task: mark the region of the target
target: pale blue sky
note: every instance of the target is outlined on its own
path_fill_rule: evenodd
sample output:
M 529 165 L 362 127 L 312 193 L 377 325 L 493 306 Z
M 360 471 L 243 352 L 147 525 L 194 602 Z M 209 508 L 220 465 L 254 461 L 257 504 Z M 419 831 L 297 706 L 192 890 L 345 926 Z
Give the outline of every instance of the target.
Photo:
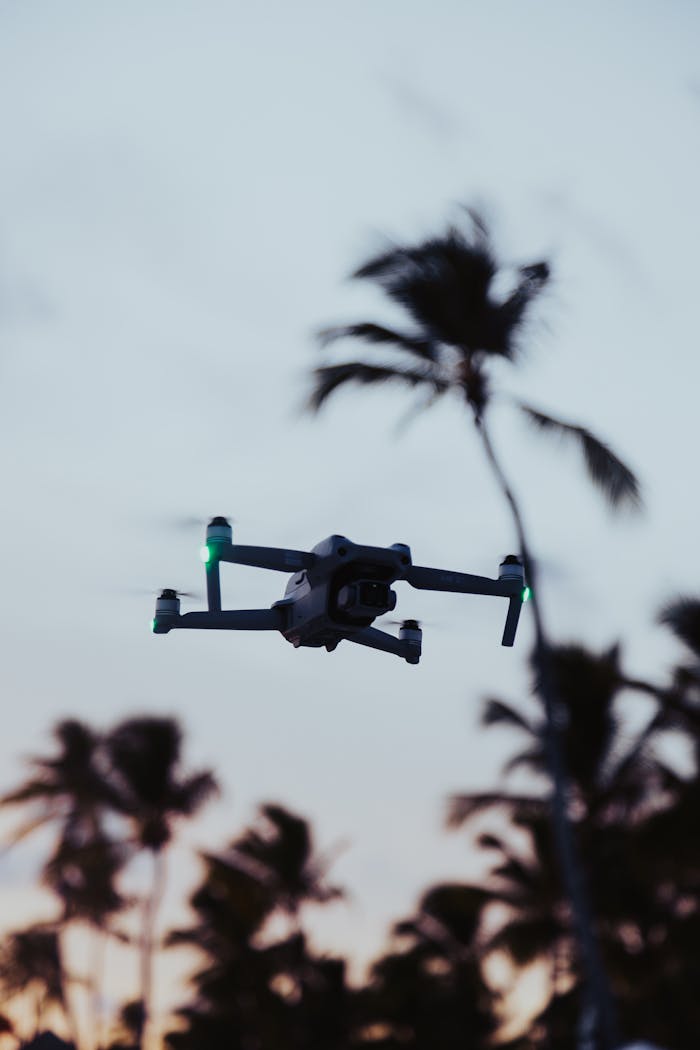
M 498 408 L 495 428 L 542 555 L 572 572 L 546 584 L 547 618 L 556 636 L 602 646 L 622 635 L 634 672 L 660 675 L 675 651 L 652 622 L 655 608 L 680 589 L 698 592 L 696 480 L 700 111 L 699 9 L 692 3 L 486 3 L 415 0 L 376 3 L 46 2 L 0 0 L 0 415 L 3 494 L 0 688 L 9 713 L 0 744 L 6 785 L 19 774 L 18 755 L 44 749 L 51 722 L 71 714 L 103 725 L 139 709 L 174 712 L 188 728 L 190 761 L 214 765 L 227 792 L 187 840 L 213 847 L 235 834 L 260 800 L 279 799 L 312 819 L 322 845 L 349 842 L 335 869 L 355 898 L 320 927 L 320 941 L 367 957 L 429 882 L 471 870 L 466 843 L 439 830 L 446 792 L 493 781 L 507 742 L 472 732 L 479 699 L 485 692 L 515 698 L 525 690 L 528 623 L 514 652 L 499 648 L 502 606 L 487 600 L 402 592 L 399 612 L 428 619 L 420 668 L 347 644 L 334 653 L 295 651 L 277 636 L 149 635 L 150 601 L 123 593 L 128 587 L 202 587 L 198 539 L 162 528 L 170 514 L 233 513 L 239 541 L 307 547 L 333 531 L 367 543 L 408 542 L 417 561 L 493 575 L 512 542 L 511 529 L 458 406 L 445 406 L 397 437 L 395 425 L 409 406 L 402 396 L 341 397 L 314 423 L 298 413 L 316 353 L 311 333 L 323 323 L 390 316 L 376 291 L 343 280 L 385 234 L 405 239 L 430 233 L 455 213 L 455 202 L 484 203 L 503 255 L 515 263 L 550 256 L 556 274 L 521 372 L 503 370 L 503 388 L 594 429 L 640 472 L 647 506 L 644 518 L 615 522 L 583 482 L 576 458 L 550 448 Z M 285 580 L 274 574 L 230 569 L 229 603 L 267 605 L 281 595 Z

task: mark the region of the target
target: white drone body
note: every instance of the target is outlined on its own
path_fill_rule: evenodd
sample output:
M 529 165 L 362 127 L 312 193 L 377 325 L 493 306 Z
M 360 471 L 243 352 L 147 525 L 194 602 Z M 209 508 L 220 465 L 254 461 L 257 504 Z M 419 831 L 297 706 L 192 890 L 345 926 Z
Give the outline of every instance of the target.
M 152 625 L 154 633 L 164 634 L 174 629 L 277 630 L 295 646 L 325 647 L 330 653 L 343 639 L 394 654 L 415 665 L 421 656 L 422 632 L 417 620 L 404 620 L 397 637 L 371 626 L 376 618 L 394 610 L 397 595 L 390 585 L 403 580 L 418 589 L 508 597 L 509 603 L 502 645 L 513 646 L 521 607 L 528 595 L 521 560 L 512 554 L 501 563 L 498 579 L 413 565 L 409 546 L 398 542 L 387 548 L 360 546 L 337 534 L 322 541 L 309 552 L 277 548 L 233 545 L 231 524 L 223 517 L 214 517 L 209 525 L 202 556 L 206 566 L 208 611 L 180 614 L 180 601 L 175 590 L 165 589 L 156 601 L 156 613 Z M 223 610 L 221 606 L 220 565 L 223 561 L 291 573 L 283 598 L 268 609 Z

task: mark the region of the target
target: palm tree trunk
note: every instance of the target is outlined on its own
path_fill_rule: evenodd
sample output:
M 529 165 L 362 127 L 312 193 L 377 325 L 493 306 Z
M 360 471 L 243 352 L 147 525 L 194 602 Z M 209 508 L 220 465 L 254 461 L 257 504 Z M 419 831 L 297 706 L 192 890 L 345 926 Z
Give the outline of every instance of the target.
M 35 1004 L 34 1030 L 32 1038 L 35 1041 L 41 1032 L 41 1025 L 43 1013 L 44 1001 L 44 994 L 39 990 L 36 995 Z
M 102 998 L 104 978 L 105 959 L 108 935 L 105 930 L 96 927 L 91 930 L 92 942 L 92 960 L 90 982 L 90 1015 L 92 1034 L 92 1043 L 95 1050 L 101 1050 L 103 1041 L 103 1021 Z
M 59 959 L 61 978 L 62 1000 L 63 1010 L 68 1030 L 69 1038 L 77 1050 L 80 1046 L 79 1039 L 79 1029 L 76 1015 L 70 993 L 70 989 L 67 969 L 64 963 L 63 941 L 59 933 L 58 942 Z
M 143 1011 L 141 1029 L 139 1033 L 138 1043 L 140 1050 L 144 1048 L 146 1041 L 146 1033 L 151 1014 L 153 974 L 153 960 L 155 940 L 155 926 L 158 909 L 163 895 L 165 883 L 165 859 L 162 850 L 155 850 L 153 854 L 153 880 L 151 890 L 144 902 L 142 931 L 140 949 L 141 993 Z
M 553 680 L 550 649 L 542 619 L 537 582 L 537 567 L 531 554 L 519 505 L 496 455 L 482 415 L 475 411 L 474 418 L 486 457 L 499 487 L 510 509 L 519 545 L 527 583 L 530 587 L 535 635 L 534 660 L 538 675 L 537 688 L 545 710 L 545 746 L 552 785 L 551 810 L 553 829 L 565 893 L 570 903 L 575 934 L 584 973 L 586 990 L 584 1012 L 593 1015 L 597 1037 L 594 1044 L 595 1050 L 614 1050 L 619 1044 L 614 1008 L 608 980 L 594 933 L 592 910 L 581 863 L 568 814 L 569 784 L 561 737 L 563 707 L 557 695 Z M 589 1047 L 588 1034 L 579 1031 L 579 1050 Z

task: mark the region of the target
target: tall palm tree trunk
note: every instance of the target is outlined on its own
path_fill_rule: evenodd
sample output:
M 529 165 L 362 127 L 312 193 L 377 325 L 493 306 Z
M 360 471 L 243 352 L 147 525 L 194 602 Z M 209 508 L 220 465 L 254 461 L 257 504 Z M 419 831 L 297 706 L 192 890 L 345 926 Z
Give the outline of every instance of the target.
M 103 1043 L 103 1009 L 102 1004 L 105 967 L 105 960 L 108 936 L 106 930 L 95 928 L 91 929 L 92 944 L 92 956 L 89 995 L 90 1023 L 92 1035 L 92 1043 L 95 1050 L 101 1050 Z
M 535 635 L 534 659 L 537 672 L 537 689 L 545 711 L 545 747 L 552 785 L 551 814 L 556 847 L 565 892 L 571 907 L 574 930 L 584 973 L 586 1008 L 583 1012 L 579 1035 L 579 1050 L 615 1050 L 619 1043 L 615 1013 L 608 980 L 594 933 L 592 909 L 578 850 L 568 815 L 569 781 L 561 739 L 561 719 L 564 712 L 553 681 L 550 647 L 543 623 L 537 583 L 537 568 L 530 549 L 519 504 L 497 457 L 482 414 L 474 409 L 474 421 L 487 459 L 497 483 L 510 509 L 523 562 L 526 579 L 531 591 L 531 602 Z M 588 1041 L 586 1014 L 593 1015 L 594 1042 Z
M 63 1011 L 68 1031 L 69 1038 L 76 1048 L 80 1048 L 79 1035 L 79 1027 L 71 993 L 67 967 L 64 962 L 64 946 L 60 934 L 57 941 L 61 979 L 62 1003 Z
M 142 927 L 140 943 L 140 963 L 142 1018 L 138 1041 L 139 1049 L 143 1050 L 146 1044 L 146 1036 L 151 1017 L 152 990 L 153 984 L 153 960 L 155 941 L 155 928 L 158 909 L 163 895 L 165 883 L 165 858 L 162 850 L 153 850 L 153 878 L 151 890 L 144 902 Z

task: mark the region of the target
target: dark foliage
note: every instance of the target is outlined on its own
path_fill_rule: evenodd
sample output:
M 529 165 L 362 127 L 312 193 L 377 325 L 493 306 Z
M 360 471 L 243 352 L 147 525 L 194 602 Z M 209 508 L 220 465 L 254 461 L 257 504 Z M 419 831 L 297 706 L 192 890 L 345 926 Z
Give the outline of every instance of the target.
M 539 430 L 575 441 L 581 449 L 589 476 L 593 482 L 603 493 L 613 507 L 619 507 L 625 504 L 636 509 L 642 504 L 638 480 L 630 469 L 607 446 L 584 427 L 563 422 L 529 406 L 521 405 L 522 410 L 530 422 Z
M 593 905 L 597 933 L 618 1007 L 622 1031 L 627 1039 L 645 1039 L 682 1050 L 692 1050 L 700 1016 L 697 997 L 689 993 L 689 983 L 697 979 L 693 942 L 700 919 L 700 844 L 689 828 L 700 810 L 700 763 L 691 778 L 678 776 L 658 758 L 655 743 L 664 726 L 664 689 L 658 689 L 658 713 L 632 737 L 627 735 L 616 704 L 617 695 L 632 682 L 622 671 L 618 645 L 598 655 L 571 644 L 554 649 L 552 663 L 564 709 L 562 734 L 575 789 L 570 817 L 575 827 Z M 570 1050 L 581 1010 L 581 978 L 576 961 L 570 911 L 560 879 L 545 802 L 540 798 L 495 793 L 453 797 L 449 817 L 454 824 L 491 812 L 500 814 L 498 825 L 480 833 L 480 845 L 493 856 L 488 887 L 495 905 L 506 909 L 503 920 L 487 940 L 488 949 L 506 952 L 518 969 L 540 959 L 551 966 L 551 995 L 546 1009 L 511 1050 Z M 511 769 L 523 764 L 541 773 L 545 768 L 543 724 L 529 720 L 505 702 L 489 698 L 485 703 L 484 722 L 518 728 L 525 748 L 509 762 Z M 529 836 L 529 846 L 510 834 L 502 817 Z M 650 696 L 654 691 L 645 683 L 633 683 Z
M 325 885 L 325 863 L 315 855 L 308 823 L 278 805 L 261 806 L 259 822 L 234 841 L 225 856 L 205 855 L 205 878 L 190 900 L 197 922 L 192 928 L 174 932 L 168 943 L 196 947 L 205 961 L 192 979 L 196 1000 L 179 1011 L 184 1027 L 167 1035 L 167 1044 L 175 1050 L 188 1050 L 207 1045 L 220 1045 L 235 1050 L 345 1050 L 352 1014 L 352 995 L 347 985 L 343 960 L 318 956 L 309 949 L 304 933 L 295 928 L 288 936 L 272 941 L 265 937 L 265 923 L 276 913 L 296 913 L 305 902 L 325 902 L 340 894 L 338 890 Z
M 107 752 L 111 765 L 111 775 L 116 788 L 115 806 L 125 815 L 135 820 L 141 846 L 157 852 L 170 840 L 172 820 L 194 814 L 217 790 L 215 779 L 209 771 L 183 776 L 180 768 L 181 758 L 182 732 L 176 720 L 171 718 L 137 717 L 122 722 L 108 736 L 106 742 Z

